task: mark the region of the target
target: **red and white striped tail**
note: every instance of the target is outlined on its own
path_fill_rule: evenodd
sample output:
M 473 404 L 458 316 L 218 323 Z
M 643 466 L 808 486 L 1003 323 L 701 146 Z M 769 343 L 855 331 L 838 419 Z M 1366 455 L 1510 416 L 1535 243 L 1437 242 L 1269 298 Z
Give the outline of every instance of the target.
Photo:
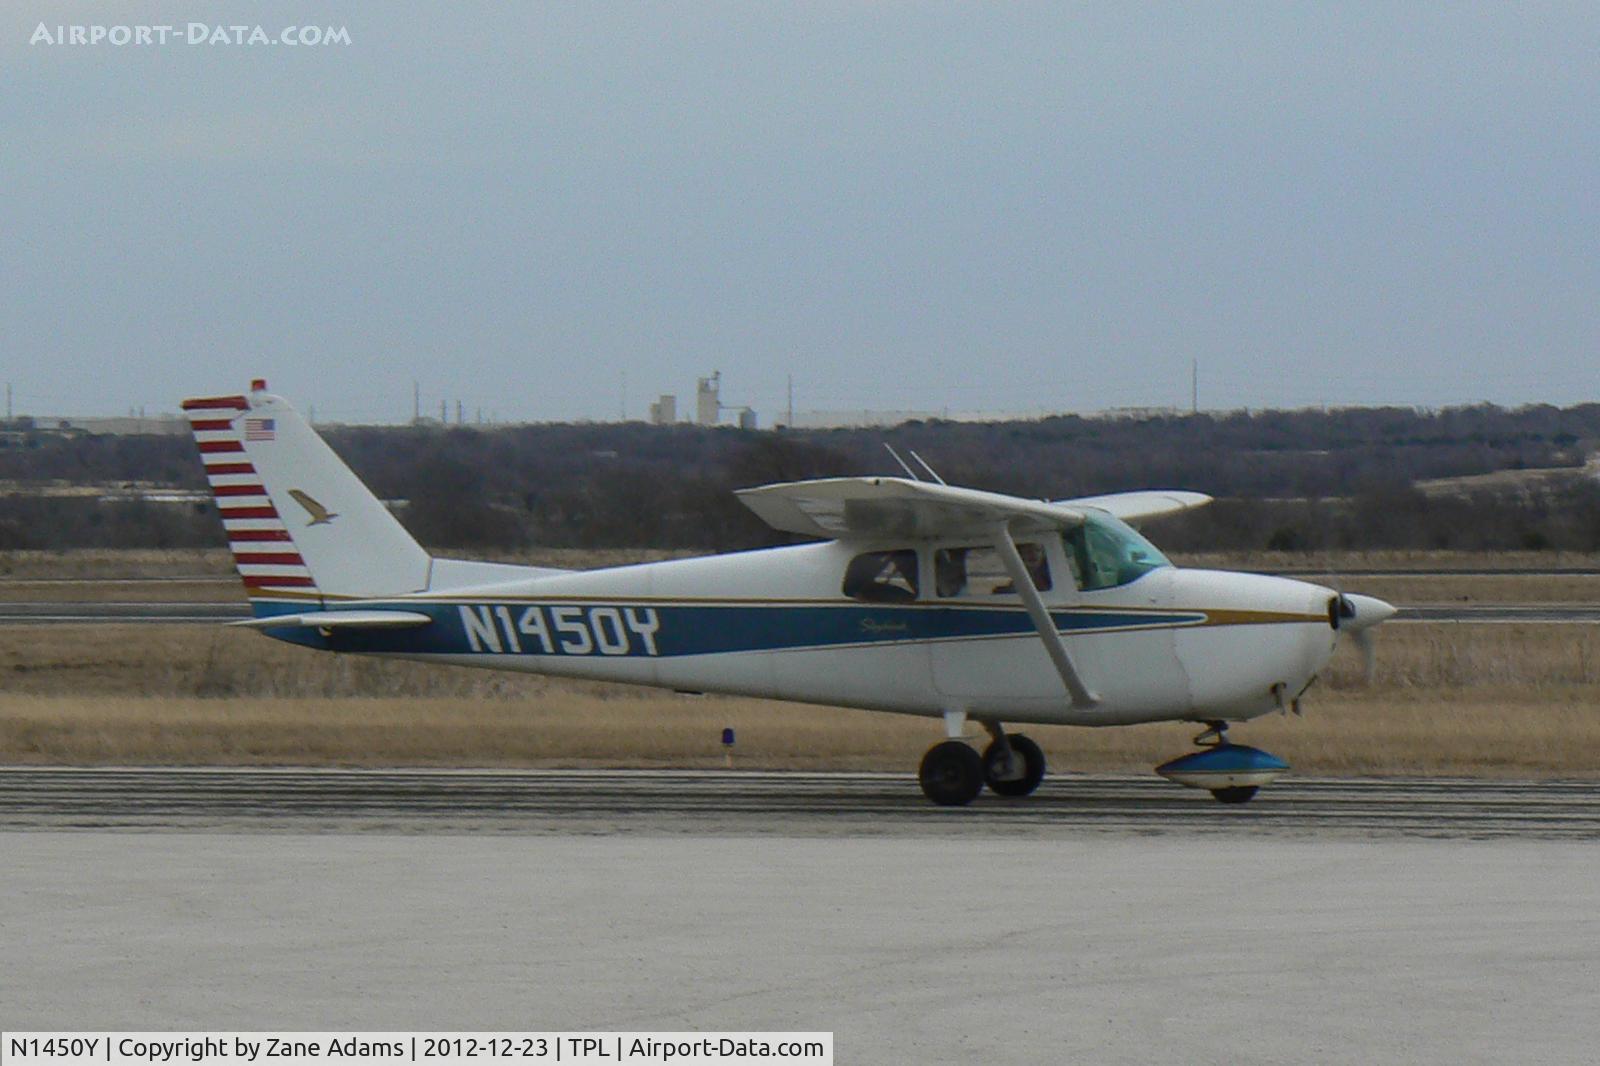
M 382 503 L 284 399 L 266 392 L 265 383 L 257 380 L 248 394 L 192 399 L 183 402 L 240 575 L 253 601 L 358 600 L 401 595 L 428 587 L 433 560 Z
M 246 396 L 195 398 L 183 403 L 239 573 L 251 599 L 302 599 L 318 597 L 315 581 L 246 450 L 242 438 L 263 439 L 263 434 L 275 433 L 274 420 L 245 417 L 251 406 Z

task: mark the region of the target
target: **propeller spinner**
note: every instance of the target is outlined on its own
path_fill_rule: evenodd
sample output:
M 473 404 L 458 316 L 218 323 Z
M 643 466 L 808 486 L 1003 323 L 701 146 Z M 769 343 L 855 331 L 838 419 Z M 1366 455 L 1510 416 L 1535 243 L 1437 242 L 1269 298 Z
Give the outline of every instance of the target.
M 1364 595 L 1340 593 L 1330 605 L 1330 621 L 1335 629 L 1350 635 L 1363 656 L 1365 681 L 1370 684 L 1374 678 L 1376 667 L 1375 627 L 1395 615 L 1398 608 L 1378 598 Z

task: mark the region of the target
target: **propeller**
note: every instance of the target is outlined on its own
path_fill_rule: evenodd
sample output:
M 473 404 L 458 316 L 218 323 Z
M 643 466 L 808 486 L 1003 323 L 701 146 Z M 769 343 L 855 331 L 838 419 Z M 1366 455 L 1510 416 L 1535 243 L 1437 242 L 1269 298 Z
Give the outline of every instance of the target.
M 1363 656 L 1365 682 L 1371 685 L 1376 671 L 1376 654 L 1375 627 L 1395 615 L 1398 609 L 1379 598 L 1357 594 L 1339 593 L 1333 607 L 1336 620 L 1335 627 L 1342 633 L 1349 633 Z

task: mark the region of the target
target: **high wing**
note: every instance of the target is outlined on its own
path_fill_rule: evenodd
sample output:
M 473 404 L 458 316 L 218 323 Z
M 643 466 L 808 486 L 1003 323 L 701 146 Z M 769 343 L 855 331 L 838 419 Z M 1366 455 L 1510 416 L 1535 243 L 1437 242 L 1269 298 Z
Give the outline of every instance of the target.
M 1074 506 L 893 477 L 845 477 L 773 484 L 737 491 L 738 498 L 769 525 L 783 531 L 833 539 L 847 538 L 992 536 L 997 526 L 1006 525 L 1016 534 L 1023 535 L 1074 527 L 1084 522 L 1084 513 Z
M 1211 497 L 1202 493 L 1177 490 L 1142 490 L 1056 501 L 1055 506 L 1074 508 L 1094 508 L 1105 511 L 1122 520 L 1135 525 L 1143 521 L 1203 506 L 1213 501 Z

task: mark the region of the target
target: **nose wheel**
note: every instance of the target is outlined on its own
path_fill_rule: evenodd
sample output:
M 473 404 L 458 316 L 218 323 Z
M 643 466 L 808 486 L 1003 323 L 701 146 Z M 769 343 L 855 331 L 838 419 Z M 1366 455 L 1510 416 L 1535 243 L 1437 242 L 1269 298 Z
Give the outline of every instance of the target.
M 1279 757 L 1252 747 L 1233 744 L 1226 739 L 1227 722 L 1219 721 L 1207 722 L 1207 730 L 1195 737 L 1193 742 L 1202 749 L 1158 766 L 1156 772 L 1180 785 L 1208 790 L 1219 803 L 1240 804 L 1250 801 L 1262 786 L 1268 784 L 1290 768 L 1288 764 Z

